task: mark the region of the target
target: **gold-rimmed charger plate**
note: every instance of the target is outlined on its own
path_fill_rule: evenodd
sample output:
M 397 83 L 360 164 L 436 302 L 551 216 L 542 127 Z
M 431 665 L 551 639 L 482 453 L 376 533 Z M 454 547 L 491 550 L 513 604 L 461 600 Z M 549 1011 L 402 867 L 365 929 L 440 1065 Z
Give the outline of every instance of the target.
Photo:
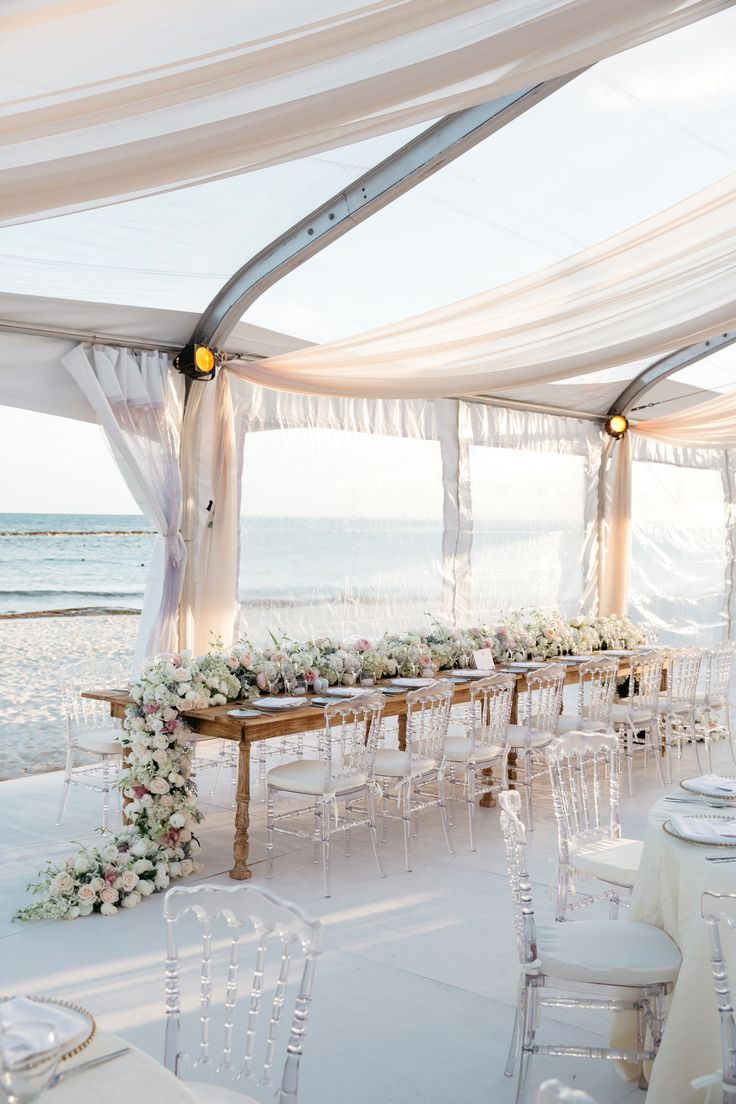
M 736 847 L 736 835 L 731 841 L 721 840 L 701 840 L 681 835 L 674 830 L 670 820 L 666 820 L 662 825 L 663 830 L 673 838 L 678 840 L 696 845 L 711 847 L 717 846 L 720 847 L 732 848 Z M 721 820 L 732 823 L 736 818 L 730 816 L 723 816 L 703 814 L 682 814 L 694 819 Z
M 76 1056 L 90 1044 L 96 1035 L 97 1027 L 94 1017 L 87 1009 L 75 1003 L 59 999 L 27 995 L 26 999 L 41 1004 L 47 1004 L 57 1006 L 73 1012 L 82 1017 L 88 1027 L 88 1032 L 84 1039 L 73 1047 L 62 1053 L 60 1061 L 64 1061 Z M 4 1003 L 14 998 L 8 995 L 0 997 L 0 1003 Z
M 729 793 L 715 792 L 695 787 L 691 785 L 686 785 L 686 783 L 694 781 L 690 779 L 683 779 L 679 784 L 687 793 L 694 794 L 705 797 L 718 801 L 736 802 L 736 793 Z M 734 780 L 736 783 L 736 776 Z

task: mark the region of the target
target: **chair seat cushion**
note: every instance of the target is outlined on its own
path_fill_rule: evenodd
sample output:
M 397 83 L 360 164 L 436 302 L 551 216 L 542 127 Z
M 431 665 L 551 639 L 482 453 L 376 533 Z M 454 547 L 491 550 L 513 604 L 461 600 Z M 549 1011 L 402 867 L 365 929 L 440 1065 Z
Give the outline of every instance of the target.
M 471 740 L 466 736 L 454 736 L 446 738 L 445 751 L 445 757 L 447 761 L 455 763 L 467 763 L 471 757 Z M 501 753 L 501 748 L 497 746 L 484 744 L 476 744 L 473 755 L 474 763 L 489 762 L 499 757 Z
M 375 753 L 374 772 L 378 776 L 396 778 L 403 778 L 407 772 L 407 753 L 396 749 L 380 749 Z M 438 769 L 439 764 L 431 758 L 416 757 L 411 760 L 410 775 L 417 776 L 429 773 Z
M 571 851 L 570 858 L 571 864 L 582 873 L 592 875 L 617 885 L 632 888 L 640 863 L 644 843 L 640 840 L 603 838 L 580 846 Z
M 527 729 L 525 725 L 510 724 L 507 729 L 508 734 L 507 738 L 509 747 L 516 749 L 527 747 Z M 532 731 L 531 742 L 531 747 L 541 747 L 546 745 L 553 739 L 555 734 L 550 732 L 538 732 Z
M 267 772 L 267 785 L 277 789 L 300 794 L 321 795 L 327 792 L 325 788 L 325 764 L 322 760 L 302 759 L 276 766 Z M 365 772 L 356 772 L 337 780 L 333 780 L 333 788 L 328 791 L 331 793 L 343 793 L 365 784 L 367 779 Z
M 576 716 L 562 714 L 559 719 L 558 726 L 558 732 L 562 734 L 573 731 L 602 732 L 606 732 L 606 725 L 602 721 L 582 720 Z
M 629 721 L 633 724 L 650 722 L 653 717 L 652 713 L 637 707 L 622 703 L 615 703 L 612 707 L 611 718 L 614 723 L 628 723 Z
M 76 746 L 81 750 L 101 755 L 122 755 L 122 746 L 119 739 L 120 728 L 112 728 L 106 729 L 95 729 L 80 733 Z
M 448 725 L 447 733 L 447 737 L 457 738 L 466 738 L 468 733 L 468 725 L 465 723 L 455 721 L 451 721 Z
M 537 928 L 538 955 L 543 973 L 560 981 L 638 986 L 675 981 L 680 967 L 681 958 L 678 948 L 666 933 L 653 925 L 625 920 L 609 920 L 560 922 Z
M 217 1084 L 185 1081 L 186 1088 L 199 1104 L 259 1104 L 256 1098 Z

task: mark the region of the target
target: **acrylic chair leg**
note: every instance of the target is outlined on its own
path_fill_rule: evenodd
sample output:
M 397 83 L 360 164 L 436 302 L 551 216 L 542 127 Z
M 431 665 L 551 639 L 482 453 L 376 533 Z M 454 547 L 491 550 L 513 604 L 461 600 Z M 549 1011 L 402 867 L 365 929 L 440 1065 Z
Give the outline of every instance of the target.
M 524 754 L 523 775 L 523 782 L 525 793 L 526 817 L 526 825 L 527 831 L 531 832 L 534 830 L 532 801 L 531 753 L 527 750 Z
M 386 783 L 381 786 L 381 842 L 386 844 L 386 812 L 388 796 Z
M 411 804 L 412 802 L 410 785 L 407 784 L 400 789 L 400 805 L 403 799 L 403 813 L 402 817 L 403 823 L 406 867 L 407 871 L 412 871 L 411 836 Z
M 318 864 L 320 860 L 320 852 L 322 835 L 321 820 L 322 813 L 319 800 L 315 801 L 314 814 L 313 845 L 313 863 Z
M 266 877 L 270 880 L 273 876 L 273 866 L 274 838 L 273 823 L 275 812 L 274 793 L 270 786 L 267 789 L 267 831 L 266 854 Z
M 322 836 L 321 841 L 324 891 L 324 896 L 328 898 L 331 896 L 330 872 L 330 810 L 323 805 L 322 810 Z
M 437 779 L 439 798 L 439 802 L 444 832 L 448 849 L 451 854 L 455 854 L 447 812 L 447 805 L 445 795 L 445 786 L 444 773 L 441 769 L 438 773 Z
M 369 828 L 371 840 L 379 876 L 385 879 L 386 875 L 383 865 L 376 823 L 375 795 L 371 787 L 368 789 L 367 798 L 369 817 Z
M 626 752 L 627 772 L 629 796 L 634 796 L 633 771 L 633 734 L 630 728 L 626 734 Z
M 569 872 L 559 867 L 558 872 L 556 902 L 556 912 L 555 919 L 558 921 L 564 921 L 566 916 L 568 899 L 569 883 Z
M 618 920 L 619 905 L 620 903 L 618 895 L 613 895 L 609 900 L 609 920 Z
M 521 1012 L 523 996 L 523 989 L 525 981 L 523 975 L 519 985 L 519 990 L 517 996 L 515 1015 L 507 1061 L 505 1066 L 504 1073 L 505 1077 L 511 1077 L 515 1069 L 519 1051 L 521 1038 Z
M 56 823 L 57 826 L 61 824 L 64 814 L 70 788 L 73 765 L 73 753 L 69 748 L 66 755 L 64 775 L 64 780 L 60 805 Z
M 523 1098 L 531 1060 L 535 1034 L 534 1025 L 534 992 L 531 986 L 526 984 L 522 997 L 520 1030 L 521 1034 L 521 1043 L 516 1098 L 516 1104 L 520 1104 Z
M 470 852 L 476 851 L 474 824 L 476 809 L 475 772 L 471 766 L 467 767 L 467 799 L 468 813 L 469 835 Z
M 102 830 L 107 832 L 108 828 L 110 803 L 110 772 L 108 759 L 104 757 L 102 769 L 103 789 L 102 822 Z
M 700 774 L 704 773 L 703 772 L 700 753 L 700 743 L 697 739 L 693 739 L 693 746 L 694 746 L 697 768 Z
M 644 1051 L 646 1038 L 646 1022 L 644 1008 L 641 1003 L 637 1010 L 637 1048 L 640 1053 Z M 643 1061 L 641 1061 L 638 1082 L 638 1087 L 645 1091 L 648 1087 L 648 1083 L 644 1072 Z

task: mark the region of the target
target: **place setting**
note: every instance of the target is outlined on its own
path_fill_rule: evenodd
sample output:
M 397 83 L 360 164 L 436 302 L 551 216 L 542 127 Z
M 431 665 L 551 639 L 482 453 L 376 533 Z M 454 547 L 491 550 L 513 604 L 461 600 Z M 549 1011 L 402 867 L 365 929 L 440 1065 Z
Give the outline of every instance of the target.
M 736 777 L 723 776 L 710 773 L 681 781 L 680 786 L 689 796 L 669 795 L 664 799 L 673 804 L 696 807 L 707 807 L 720 810 L 732 809 L 732 814 L 718 813 L 683 813 L 674 814 L 662 824 L 663 830 L 680 841 L 701 846 L 728 848 L 736 848 Z M 736 861 L 736 855 L 704 856 L 709 862 L 727 862 Z

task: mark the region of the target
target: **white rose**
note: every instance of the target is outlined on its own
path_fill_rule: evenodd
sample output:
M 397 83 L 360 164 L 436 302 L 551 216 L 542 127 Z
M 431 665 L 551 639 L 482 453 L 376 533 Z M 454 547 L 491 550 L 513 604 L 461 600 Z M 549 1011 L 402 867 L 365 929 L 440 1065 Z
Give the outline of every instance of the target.
M 80 886 L 77 892 L 77 899 L 80 905 L 90 905 L 94 903 L 96 898 L 96 893 L 91 884 L 86 884 Z
M 76 873 L 83 874 L 89 872 L 90 868 L 91 868 L 89 860 L 85 854 L 81 853 L 76 858 L 74 862 L 74 869 Z
M 193 872 L 194 868 L 194 864 L 190 859 L 186 859 L 181 862 L 181 873 L 182 877 L 188 877 Z
M 166 866 L 163 864 L 156 865 L 155 882 L 156 888 L 160 889 L 164 889 L 168 887 L 170 879 Z
M 85 917 L 91 915 L 93 911 L 93 904 L 79 904 L 79 916 Z
M 155 890 L 154 883 L 149 880 L 145 879 L 140 881 L 139 881 L 137 889 L 140 895 L 144 897 L 150 896 Z
M 139 877 L 141 874 L 153 869 L 153 865 L 148 859 L 140 858 L 134 863 L 132 868 Z
M 132 846 L 131 850 L 131 854 L 136 857 L 144 858 L 147 854 L 149 849 L 149 844 L 147 840 L 141 839 Z
M 126 816 L 131 817 L 135 816 L 142 811 L 142 807 L 139 801 L 133 800 L 128 803 L 125 807 Z
M 154 803 L 154 799 L 150 793 L 146 793 L 141 797 L 140 802 L 142 808 L 147 809 L 151 807 Z
M 121 887 L 124 893 L 129 893 L 133 891 L 139 882 L 139 875 L 133 870 L 123 872 L 121 880 Z
M 149 787 L 152 793 L 159 794 L 166 794 L 169 790 L 169 784 L 164 778 L 157 776 L 152 779 Z
M 182 813 L 177 812 L 172 815 L 169 820 L 170 826 L 175 829 L 184 828 L 186 823 L 186 819 Z
M 53 896 L 60 896 L 70 893 L 74 887 L 74 879 L 70 873 L 63 871 L 55 876 L 51 884 L 51 892 Z
M 100 877 L 96 877 L 91 880 L 89 884 L 92 889 L 96 892 L 100 892 L 104 888 L 106 884 L 104 880 Z
M 106 886 L 100 893 L 101 901 L 112 904 L 119 899 L 119 893 L 117 889 L 112 886 Z
M 109 863 L 113 863 L 118 859 L 119 853 L 117 847 L 113 845 L 109 845 L 99 851 L 103 860 Z
M 130 726 L 132 730 L 139 732 L 145 730 L 146 724 L 143 718 L 139 717 L 134 717 L 130 722 Z
M 162 733 L 159 733 L 153 737 L 152 746 L 156 749 L 163 750 L 168 747 L 168 739 L 166 735 Z
M 70 920 L 75 919 L 80 916 L 80 909 L 76 906 L 70 906 L 65 915 L 64 919 Z
M 122 907 L 129 908 L 136 907 L 142 900 L 141 894 L 137 892 L 131 892 L 124 896 L 121 903 Z
M 201 849 L 199 842 L 193 838 L 189 844 L 190 853 L 195 854 L 199 853 Z
M 182 876 L 182 870 L 180 862 L 176 861 L 172 861 L 169 865 L 169 873 L 172 878 L 177 878 Z
M 116 905 L 106 902 L 102 904 L 100 911 L 102 915 L 107 917 L 115 915 L 117 911 Z
M 185 829 L 180 832 L 179 840 L 183 843 L 188 843 L 192 838 L 192 834 L 189 829 Z
M 174 803 L 174 800 L 171 794 L 162 794 L 159 800 L 159 805 L 163 808 L 167 809 L 173 807 Z
M 178 786 L 183 786 L 185 779 L 180 773 L 172 772 L 168 777 L 169 782 L 173 785 Z
M 163 713 L 163 717 L 166 722 L 168 722 L 176 719 L 177 715 L 177 711 L 169 706 L 164 709 Z

